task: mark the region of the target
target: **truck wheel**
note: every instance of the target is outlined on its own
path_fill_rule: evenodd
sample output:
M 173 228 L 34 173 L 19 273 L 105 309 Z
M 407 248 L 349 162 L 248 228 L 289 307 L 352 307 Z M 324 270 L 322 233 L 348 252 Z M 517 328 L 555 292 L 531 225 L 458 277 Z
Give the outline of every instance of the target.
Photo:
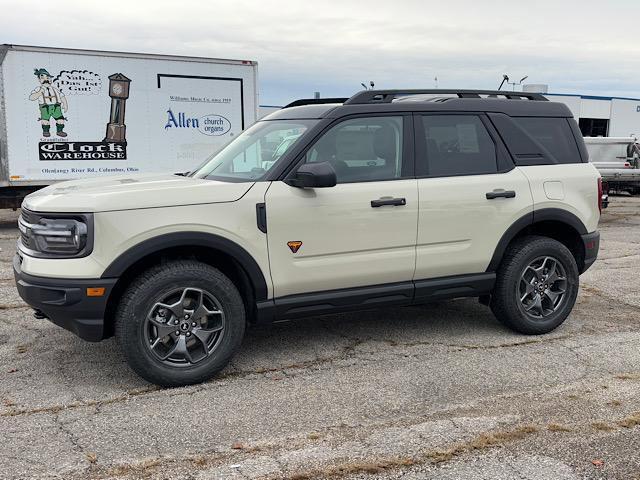
M 149 269 L 134 280 L 126 290 L 116 310 L 115 323 L 116 338 L 128 363 L 135 372 L 148 381 L 161 386 L 178 386 L 202 382 L 210 378 L 225 367 L 241 343 L 245 328 L 245 313 L 243 301 L 235 285 L 217 269 L 196 261 L 186 260 L 167 263 Z
M 508 249 L 498 270 L 490 307 L 497 318 L 515 331 L 525 334 L 542 334 L 550 332 L 564 322 L 575 304 L 579 286 L 579 276 L 575 259 L 569 250 L 561 243 L 551 238 L 538 236 L 526 236 L 514 242 Z

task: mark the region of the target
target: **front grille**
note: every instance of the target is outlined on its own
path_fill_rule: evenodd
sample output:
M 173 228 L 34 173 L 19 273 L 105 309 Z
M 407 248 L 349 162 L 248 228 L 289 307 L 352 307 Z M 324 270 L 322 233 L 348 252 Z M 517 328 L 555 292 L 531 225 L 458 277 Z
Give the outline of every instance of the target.
M 23 219 L 25 223 L 37 224 L 41 217 L 37 214 L 28 210 L 22 208 L 21 212 L 21 216 Z
M 25 234 L 21 232 L 20 235 L 21 240 L 23 245 L 28 247 L 30 243 L 30 238 Z

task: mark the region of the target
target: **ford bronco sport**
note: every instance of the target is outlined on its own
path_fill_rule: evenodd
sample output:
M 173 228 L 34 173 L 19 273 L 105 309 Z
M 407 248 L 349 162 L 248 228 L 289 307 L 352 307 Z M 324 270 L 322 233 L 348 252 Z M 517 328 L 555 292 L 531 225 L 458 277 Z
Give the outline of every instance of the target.
M 503 323 L 523 334 L 542 334 L 555 329 L 567 318 L 576 300 L 580 275 L 595 261 L 599 247 L 600 177 L 588 157 L 580 132 L 568 108 L 534 93 L 472 91 L 368 90 L 346 99 L 299 100 L 253 125 L 197 169 L 185 175 L 133 175 L 63 182 L 27 196 L 18 222 L 21 234 L 14 263 L 16 285 L 22 298 L 35 309 L 36 318 L 46 318 L 91 342 L 115 335 L 128 363 L 142 378 L 170 387 L 204 381 L 223 369 L 242 342 L 246 324 L 353 310 L 419 304 L 447 298 L 478 297 Z

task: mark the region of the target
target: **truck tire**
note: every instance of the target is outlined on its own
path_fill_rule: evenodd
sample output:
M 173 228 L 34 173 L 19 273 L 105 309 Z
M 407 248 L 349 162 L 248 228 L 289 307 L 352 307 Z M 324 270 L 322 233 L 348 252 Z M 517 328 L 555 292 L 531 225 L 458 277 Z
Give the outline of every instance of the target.
M 119 302 L 115 316 L 115 334 L 126 360 L 133 370 L 145 379 L 157 385 L 170 387 L 198 383 L 209 379 L 225 367 L 241 344 L 245 329 L 245 313 L 243 301 L 235 285 L 223 274 L 212 266 L 192 260 L 165 263 L 148 269 L 131 282 Z
M 491 297 L 490 308 L 499 320 L 514 330 L 524 334 L 542 334 L 550 332 L 562 324 L 571 311 L 576 301 L 579 285 L 579 276 L 576 262 L 571 252 L 561 243 L 551 238 L 539 236 L 526 236 L 515 241 L 510 245 L 498 269 L 496 281 Z

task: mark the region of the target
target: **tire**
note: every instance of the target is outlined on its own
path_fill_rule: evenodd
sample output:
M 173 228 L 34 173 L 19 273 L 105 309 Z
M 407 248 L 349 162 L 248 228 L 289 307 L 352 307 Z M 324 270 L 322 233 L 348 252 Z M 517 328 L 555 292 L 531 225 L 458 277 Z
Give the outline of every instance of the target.
M 190 260 L 168 262 L 151 268 L 132 281 L 121 298 L 115 314 L 115 336 L 128 364 L 140 377 L 160 386 L 171 387 L 200 383 L 212 377 L 226 366 L 242 342 L 246 325 L 244 303 L 235 285 L 217 269 L 206 264 Z
M 570 313 L 575 303 L 579 287 L 579 275 L 575 259 L 567 247 L 554 239 L 538 236 L 526 236 L 515 241 L 510 245 L 498 269 L 496 281 L 491 298 L 490 307 L 494 314 L 501 322 L 520 333 L 534 335 L 548 333 L 562 324 Z M 556 272 L 555 278 L 551 270 Z

